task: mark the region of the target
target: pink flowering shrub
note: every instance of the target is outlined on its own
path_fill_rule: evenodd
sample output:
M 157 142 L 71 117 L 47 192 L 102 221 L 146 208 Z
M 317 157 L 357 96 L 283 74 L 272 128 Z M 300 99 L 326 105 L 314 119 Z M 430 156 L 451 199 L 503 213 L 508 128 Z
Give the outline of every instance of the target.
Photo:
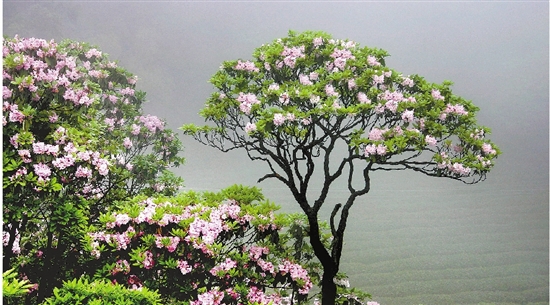
M 215 194 L 187 192 L 174 197 L 150 198 L 141 197 L 127 203 L 112 213 L 104 214 L 101 218 L 101 226 L 89 233 L 85 238 L 87 252 L 104 266 L 96 273 L 96 278 L 105 278 L 133 289 L 144 287 L 159 291 L 165 299 L 173 302 L 177 300 L 189 304 L 199 305 L 206 304 L 280 304 L 305 300 L 313 284 L 309 273 L 299 261 L 289 256 L 288 236 L 281 230 L 288 220 L 283 215 L 275 216 L 276 207 L 267 201 L 247 200 L 243 196 L 254 193 L 255 189 L 239 188 L 240 196 L 231 196 L 234 187 Z M 230 197 L 240 198 L 240 202 Z
M 5 266 L 16 265 L 23 266 L 20 271 L 39 287 L 36 293 L 42 298 L 51 292 L 53 285 L 60 283 L 66 272 L 72 276 L 79 274 L 80 262 L 78 244 L 83 227 L 98 217 L 100 211 L 114 202 L 141 193 L 150 194 L 155 193 L 174 194 L 182 182 L 167 170 L 184 162 L 178 155 L 182 144 L 158 117 L 143 114 L 142 106 L 146 94 L 135 89 L 137 78 L 109 59 L 106 54 L 86 44 L 70 41 L 58 42 L 32 38 L 16 38 L 3 40 L 3 220 L 3 249 Z M 36 253 L 42 253 L 38 259 Z

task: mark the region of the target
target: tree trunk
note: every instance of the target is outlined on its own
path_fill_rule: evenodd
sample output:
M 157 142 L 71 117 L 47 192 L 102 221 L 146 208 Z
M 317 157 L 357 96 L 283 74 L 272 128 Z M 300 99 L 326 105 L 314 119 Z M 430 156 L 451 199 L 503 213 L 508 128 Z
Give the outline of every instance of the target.
M 333 280 L 339 269 L 339 267 L 335 262 L 333 258 L 323 244 L 321 238 L 321 233 L 320 235 L 317 213 L 311 212 L 307 214 L 310 230 L 309 234 L 312 247 L 316 256 L 319 260 L 323 267 L 323 276 L 321 285 L 322 305 L 334 305 L 336 298 L 336 285 Z
M 322 301 L 322 305 L 334 305 L 336 300 L 337 292 L 337 288 L 334 282 L 334 278 L 336 274 L 332 268 L 328 268 L 323 265 L 324 269 L 322 282 L 321 289 Z

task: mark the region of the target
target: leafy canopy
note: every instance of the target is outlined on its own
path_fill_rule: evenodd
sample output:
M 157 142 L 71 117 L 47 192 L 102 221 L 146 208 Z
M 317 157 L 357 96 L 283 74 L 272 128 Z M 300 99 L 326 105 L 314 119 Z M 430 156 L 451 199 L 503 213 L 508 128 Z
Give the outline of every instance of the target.
M 244 147 L 253 159 L 261 159 L 284 169 L 302 161 L 311 165 L 310 159 L 329 149 L 338 140 L 342 140 L 349 149 L 349 159 L 365 160 L 370 170 L 411 169 L 433 176 L 444 176 L 472 183 L 482 180 L 493 165 L 493 160 L 499 153 L 499 149 L 484 136 L 490 132 L 488 128 L 477 125 L 475 115 L 478 110 L 471 102 L 453 94 L 448 81 L 438 84 L 430 83 L 418 75 L 403 75 L 385 65 L 386 51 L 360 46 L 354 41 L 338 40 L 323 32 L 290 33 L 289 36 L 257 48 L 251 61 L 226 61 L 210 80 L 216 89 L 201 112 L 202 116 L 217 126 L 184 125 L 182 129 L 203 142 L 224 150 Z M 300 182 L 307 183 L 310 171 L 308 166 L 304 176 L 297 175 Z

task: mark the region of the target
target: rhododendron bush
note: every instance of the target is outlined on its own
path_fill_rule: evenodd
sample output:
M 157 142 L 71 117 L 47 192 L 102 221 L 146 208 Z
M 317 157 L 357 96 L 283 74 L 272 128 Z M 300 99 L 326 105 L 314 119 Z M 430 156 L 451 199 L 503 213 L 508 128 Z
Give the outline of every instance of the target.
M 169 172 L 170 167 L 178 166 L 183 160 L 178 154 L 181 150 L 181 143 L 159 118 L 143 113 L 142 106 L 146 94 L 135 89 L 137 77 L 120 67 L 99 50 L 86 44 L 72 41 L 57 42 L 40 39 L 15 37 L 3 40 L 3 244 L 4 267 L 19 266 L 22 276 L 37 284 L 35 288 L 43 296 L 63 279 L 80 273 L 80 252 L 78 247 L 80 236 L 90 221 L 96 221 L 100 212 L 117 201 L 140 193 L 151 194 L 156 193 L 175 194 L 182 181 Z
M 452 93 L 449 81 L 439 84 L 431 83 L 418 75 L 405 75 L 385 66 L 386 51 L 374 48 L 361 47 L 355 41 L 335 39 L 323 32 L 289 33 L 289 36 L 263 45 L 255 50 L 252 60 L 225 61 L 210 80 L 215 90 L 200 113 L 213 126 L 184 125 L 182 129 L 199 141 L 224 151 L 243 148 L 252 160 L 263 160 L 269 167 L 268 173 L 259 180 L 274 178 L 287 186 L 307 217 L 310 228 L 310 240 L 316 256 L 323 265 L 322 298 L 323 305 L 333 304 L 337 296 L 336 283 L 332 280 L 338 274 L 348 213 L 356 199 L 370 190 L 370 176 L 372 172 L 409 169 L 432 177 L 443 177 L 474 183 L 485 179 L 500 151 L 486 136 L 490 129 L 477 124 L 475 115 L 478 109 L 472 102 Z M 319 212 L 337 178 L 343 178 L 349 192 L 349 196 L 333 206 L 330 218 L 332 241 L 328 248 L 321 243 L 318 222 Z
M 114 212 L 105 214 L 101 218 L 101 225 L 86 236 L 87 252 L 104 265 L 96 274 L 96 278 L 108 279 L 133 289 L 147 288 L 157 290 L 168 301 L 196 305 L 231 304 L 280 304 L 305 300 L 312 285 L 310 274 L 298 260 L 289 255 L 290 245 L 287 232 L 281 229 L 290 221 L 287 216 L 274 214 L 277 208 L 263 197 L 255 188 L 241 188 L 242 194 L 252 194 L 259 200 L 237 201 L 229 193 L 235 186 L 219 193 L 205 193 L 185 192 L 176 197 L 148 198 L 138 198 L 125 204 Z

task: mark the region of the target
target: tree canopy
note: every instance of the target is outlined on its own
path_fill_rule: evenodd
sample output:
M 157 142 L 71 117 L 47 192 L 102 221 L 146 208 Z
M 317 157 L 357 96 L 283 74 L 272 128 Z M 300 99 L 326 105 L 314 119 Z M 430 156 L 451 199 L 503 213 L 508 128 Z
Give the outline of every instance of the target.
M 331 304 L 336 297 L 336 289 L 332 279 L 338 271 L 348 213 L 356 198 L 370 191 L 370 173 L 374 171 L 411 170 L 435 177 L 444 177 L 470 183 L 476 183 L 485 179 L 500 151 L 486 136 L 491 130 L 476 123 L 476 113 L 479 109 L 470 101 L 453 94 L 449 80 L 439 84 L 431 83 L 418 75 L 404 75 L 386 66 L 385 59 L 389 54 L 381 49 L 362 47 L 354 41 L 335 39 L 325 32 L 310 32 L 296 33 L 291 31 L 288 36 L 263 45 L 254 51 L 252 60 L 240 60 L 225 61 L 210 80 L 215 90 L 200 113 L 211 126 L 183 125 L 182 130 L 199 141 L 224 151 L 243 148 L 251 159 L 266 162 L 270 169 L 259 181 L 270 178 L 278 180 L 287 186 L 309 220 L 311 244 L 324 267 L 323 284 L 323 304 Z M 330 221 L 333 238 L 331 246 L 326 248 L 318 240 L 318 214 L 336 180 L 341 177 L 347 181 L 348 198 L 333 206 Z M 313 177 L 321 177 L 321 184 L 313 186 Z M 335 221 L 340 210 L 340 220 Z

